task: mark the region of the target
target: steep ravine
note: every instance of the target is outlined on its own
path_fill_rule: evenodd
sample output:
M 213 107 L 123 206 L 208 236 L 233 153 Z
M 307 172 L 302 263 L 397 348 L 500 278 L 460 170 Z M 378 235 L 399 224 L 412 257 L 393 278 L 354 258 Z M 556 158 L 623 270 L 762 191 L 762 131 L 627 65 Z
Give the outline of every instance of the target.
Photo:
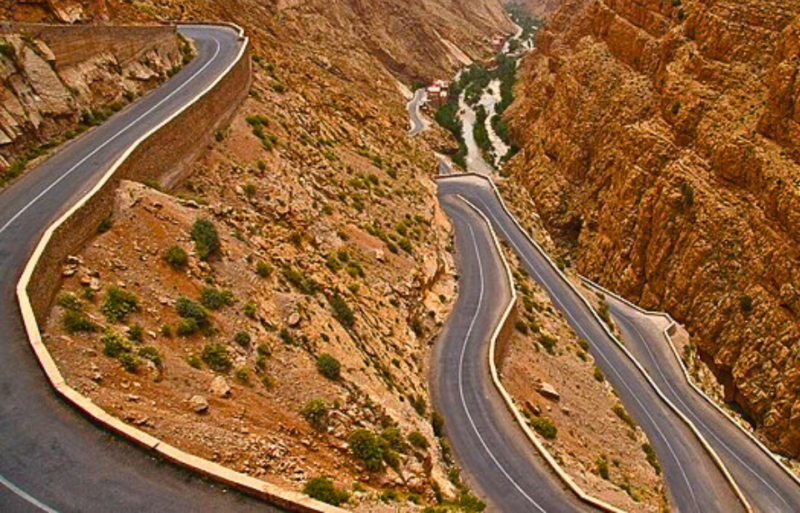
M 655 1 L 609 0 L 567 0 L 538 37 L 538 50 L 523 63 L 515 101 L 507 115 L 515 140 L 522 149 L 509 168 L 529 188 L 539 214 L 562 247 L 569 249 L 579 271 L 646 307 L 664 309 L 686 325 L 727 390 L 727 398 L 741 405 L 771 447 L 790 456 L 800 455 L 800 294 L 800 108 L 797 78 L 800 65 L 800 1 Z

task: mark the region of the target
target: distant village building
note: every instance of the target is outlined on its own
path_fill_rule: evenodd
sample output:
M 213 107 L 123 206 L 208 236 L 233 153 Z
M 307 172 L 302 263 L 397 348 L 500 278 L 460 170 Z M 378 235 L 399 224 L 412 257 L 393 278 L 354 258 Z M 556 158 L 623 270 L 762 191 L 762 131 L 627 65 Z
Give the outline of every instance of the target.
M 493 36 L 491 41 L 491 45 L 496 52 L 502 51 L 505 45 L 506 41 L 506 37 L 501 34 L 497 34 Z
M 429 108 L 433 111 L 437 110 L 448 101 L 448 91 L 449 85 L 446 81 L 438 80 L 426 88 L 427 95 L 427 103 Z

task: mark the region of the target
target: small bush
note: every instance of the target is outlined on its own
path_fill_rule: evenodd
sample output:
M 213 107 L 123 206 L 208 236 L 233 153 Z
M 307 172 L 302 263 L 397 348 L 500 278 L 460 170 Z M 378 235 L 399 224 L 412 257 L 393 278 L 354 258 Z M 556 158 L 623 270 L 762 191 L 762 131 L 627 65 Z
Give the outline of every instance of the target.
M 557 339 L 554 337 L 548 335 L 542 334 L 539 340 L 540 343 L 548 353 L 553 354 L 555 347 L 557 344 Z
M 134 355 L 128 352 L 120 354 L 118 359 L 119 361 L 127 372 L 135 374 L 138 370 L 142 363 L 141 359 Z
M 198 255 L 201 260 L 206 260 L 218 252 L 221 246 L 218 234 L 216 228 L 210 221 L 201 218 L 196 220 L 193 225 L 191 232 L 191 237 L 195 244 L 196 250 Z
M 281 272 L 284 278 L 292 285 L 306 295 L 315 295 L 317 288 L 317 284 L 313 280 L 309 278 L 301 271 L 288 267 L 284 267 Z
M 109 357 L 116 358 L 125 353 L 130 352 L 131 348 L 127 341 L 118 333 L 114 331 L 108 330 L 102 335 L 101 340 L 103 347 L 103 353 Z
M 594 369 L 594 379 L 600 383 L 602 383 L 605 381 L 605 377 L 603 372 L 602 371 L 602 370 L 595 366 Z
M 427 450 L 429 446 L 429 443 L 426 437 L 419 432 L 415 431 L 408 435 L 408 441 L 414 446 L 418 448 L 423 450 Z
M 412 406 L 419 415 L 424 417 L 426 412 L 427 405 L 424 397 L 420 395 L 410 397 L 410 402 Z
M 176 245 L 174 245 L 167 249 L 164 255 L 164 260 L 173 268 L 177 270 L 184 269 L 188 263 L 188 253 L 183 249 Z
M 100 234 L 108 232 L 112 228 L 113 224 L 112 217 L 109 215 L 101 220 L 98 226 L 97 230 Z
M 102 310 L 108 321 L 114 323 L 124 321 L 129 314 L 138 310 L 138 300 L 136 296 L 130 292 L 117 287 L 110 287 L 107 291 L 106 298 Z
M 381 470 L 384 456 L 384 450 L 379 437 L 372 432 L 366 429 L 357 429 L 348 436 L 348 443 L 351 451 L 356 458 L 362 462 L 369 471 L 376 472 Z
M 178 323 L 176 327 L 176 332 L 178 336 L 184 337 L 188 337 L 198 332 L 199 330 L 199 326 L 196 320 L 191 318 L 181 319 Z
M 355 323 L 355 315 L 349 306 L 343 298 L 337 294 L 328 299 L 333 310 L 335 318 L 346 328 L 352 328 Z
M 336 506 L 346 503 L 349 499 L 349 495 L 346 491 L 337 489 L 329 478 L 322 477 L 316 477 L 307 482 L 303 489 L 303 493 L 314 499 Z
M 63 293 L 58 296 L 56 300 L 56 304 L 63 309 L 77 312 L 82 311 L 83 305 L 81 301 L 72 293 Z
M 435 437 L 442 437 L 444 433 L 444 420 L 441 414 L 436 411 L 433 411 L 431 417 L 431 423 Z
M 140 324 L 136 324 L 129 327 L 128 333 L 128 337 L 130 341 L 137 342 L 141 342 L 143 338 L 144 332 L 143 328 Z
M 541 436 L 546 439 L 551 440 L 556 438 L 557 434 L 557 428 L 554 423 L 550 419 L 543 417 L 537 417 L 531 420 L 531 424 L 535 431 Z
M 338 380 L 340 376 L 341 366 L 340 362 L 336 358 L 329 354 L 322 354 L 317 359 L 317 368 L 320 374 L 331 380 Z
M 205 287 L 202 291 L 200 301 L 202 305 L 211 310 L 218 310 L 225 306 L 230 306 L 233 302 L 233 295 L 230 291 L 217 289 L 210 287 Z
M 656 474 L 660 475 L 662 471 L 656 452 L 650 444 L 645 442 L 641 446 L 646 456 L 646 459 L 653 468 L 655 470 Z
M 175 304 L 175 307 L 178 315 L 184 319 L 190 319 L 194 321 L 198 328 L 206 328 L 210 323 L 208 311 L 201 305 L 185 297 L 179 297 Z
M 64 329 L 68 334 L 72 334 L 82 332 L 89 333 L 98 331 L 98 326 L 81 312 L 73 310 L 67 310 L 62 317 L 62 321 Z
M 228 353 L 227 347 L 224 345 L 216 343 L 211 343 L 204 346 L 201 354 L 201 358 L 204 363 L 215 372 L 224 373 L 229 372 L 233 364 Z
M 143 347 L 138 350 L 138 354 L 139 356 L 152 362 L 159 369 L 163 369 L 163 360 L 160 354 L 156 348 L 152 346 L 146 346 L 148 347 Z
M 255 319 L 257 315 L 257 307 L 254 301 L 249 301 L 243 306 L 243 311 L 244 315 L 251 319 Z
M 618 418 L 619 418 L 633 429 L 635 429 L 637 425 L 634 419 L 632 418 L 621 404 L 617 403 L 612 408 L 612 410 Z
M 259 261 L 256 267 L 256 271 L 259 276 L 263 278 L 267 278 L 271 276 L 273 272 L 273 267 L 268 263 L 263 261 Z
M 301 414 L 305 419 L 315 430 L 322 431 L 327 427 L 327 423 L 329 412 L 329 408 L 323 400 L 319 399 L 312 399 L 306 403 L 301 411 Z
M 236 380 L 240 383 L 244 385 L 250 385 L 250 373 L 248 367 L 240 367 L 235 371 L 234 376 Z
M 202 367 L 202 360 L 200 356 L 196 354 L 192 354 L 187 357 L 187 363 L 192 367 L 196 369 L 201 369 Z
M 608 464 L 608 460 L 606 455 L 601 455 L 596 461 L 598 473 L 603 480 L 610 480 L 610 474 Z
M 239 345 L 244 348 L 250 347 L 251 341 L 251 335 L 247 332 L 241 331 L 234 334 L 234 341 Z

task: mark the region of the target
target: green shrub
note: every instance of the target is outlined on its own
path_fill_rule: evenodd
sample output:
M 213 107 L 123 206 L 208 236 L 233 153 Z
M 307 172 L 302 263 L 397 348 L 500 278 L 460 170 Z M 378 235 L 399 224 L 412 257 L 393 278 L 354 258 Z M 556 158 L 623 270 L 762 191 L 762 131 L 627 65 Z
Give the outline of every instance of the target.
M 130 341 L 137 342 L 141 342 L 143 338 L 144 332 L 143 328 L 140 324 L 136 324 L 129 327 L 128 333 L 128 337 Z
M 433 411 L 431 417 L 431 423 L 435 437 L 442 437 L 444 433 L 444 420 L 441 414 L 437 411 Z
M 602 371 L 602 370 L 595 366 L 594 369 L 594 376 L 595 380 L 601 383 L 605 382 L 605 377 L 603 372 Z
M 182 248 L 176 245 L 174 245 L 167 249 L 164 255 L 164 260 L 172 267 L 177 270 L 185 268 L 188 263 L 188 253 Z
M 233 364 L 231 360 L 226 346 L 218 343 L 210 343 L 205 345 L 202 351 L 201 356 L 202 361 L 211 369 L 216 372 L 223 373 L 227 373 L 231 369 Z
M 302 271 L 294 269 L 290 267 L 284 267 L 282 270 L 283 277 L 292 285 L 303 293 L 309 295 L 315 295 L 317 288 L 317 284 L 311 279 L 306 276 Z
M 119 361 L 127 372 L 135 374 L 138 370 L 142 363 L 141 359 L 134 355 L 128 352 L 126 352 L 119 355 L 118 359 Z
M 147 346 L 139 349 L 138 352 L 139 356 L 152 362 L 159 369 L 163 369 L 163 360 L 159 352 L 155 347 L 151 346 Z
M 225 306 L 228 306 L 232 304 L 234 299 L 233 295 L 230 291 L 217 289 L 210 287 L 205 287 L 202 291 L 200 301 L 202 305 L 211 310 L 218 310 Z
M 381 470 L 384 454 L 384 449 L 378 436 L 366 429 L 356 429 L 348 436 L 348 443 L 351 451 L 356 458 L 362 462 L 369 471 L 376 472 Z
M 541 334 L 539 340 L 540 343 L 548 353 L 553 354 L 555 348 L 557 344 L 557 339 L 549 335 Z
M 347 272 L 350 276 L 354 278 L 359 277 L 363 278 L 365 275 L 363 268 L 360 263 L 354 260 L 347 263 Z
M 319 356 L 316 361 L 318 372 L 330 380 L 338 380 L 340 376 L 341 366 L 340 362 L 336 358 L 331 355 L 326 353 Z
M 113 224 L 113 218 L 109 215 L 102 219 L 98 225 L 97 231 L 101 234 L 108 232 L 112 228 Z
M 342 265 L 336 257 L 332 253 L 326 257 L 326 265 L 329 269 L 335 273 L 339 272 L 342 268 Z
M 329 298 L 329 302 L 333 310 L 334 316 L 345 328 L 352 328 L 355 323 L 355 315 L 349 306 L 343 298 L 337 294 Z
M 239 367 L 234 374 L 235 379 L 240 383 L 244 385 L 250 385 L 250 373 L 248 367 Z
M 486 503 L 473 495 L 468 491 L 465 490 L 460 493 L 458 500 L 458 507 L 462 512 L 471 513 L 478 513 L 484 511 L 486 508 Z
M 251 336 L 248 332 L 240 331 L 235 334 L 234 339 L 235 342 L 242 347 L 245 348 L 249 347 L 251 342 Z
M 656 473 L 656 474 L 660 475 L 662 471 L 661 466 L 656 453 L 652 446 L 648 443 L 644 442 L 641 447 L 646 456 L 647 462 L 652 466 Z
M 162 336 L 166 338 L 171 338 L 172 336 L 172 330 L 170 326 L 165 324 L 166 325 L 162 325 L 159 331 L 161 335 Z
M 199 330 L 199 326 L 196 320 L 192 318 L 188 318 L 186 319 L 181 319 L 178 323 L 176 327 L 176 332 L 178 336 L 184 337 L 188 337 L 198 332 Z
M 263 261 L 259 261 L 256 267 L 256 271 L 259 276 L 263 278 L 267 278 L 270 277 L 273 271 L 273 267 L 268 263 Z
M 635 429 L 637 425 L 635 421 L 628 413 L 623 406 L 619 402 L 612 407 L 612 411 L 616 414 L 615 415 L 632 428 Z
M 210 325 L 209 314 L 205 308 L 199 304 L 185 297 L 179 297 L 175 304 L 175 307 L 178 315 L 184 319 L 189 319 L 193 320 L 198 328 L 204 328 Z
M 77 312 L 82 311 L 83 305 L 81 301 L 72 293 L 63 293 L 58 296 L 56 300 L 56 304 L 60 307 L 66 310 L 76 311 Z
M 412 406 L 419 415 L 424 417 L 425 415 L 427 406 L 425 398 L 421 395 L 420 395 L 410 397 L 410 402 Z
M 309 424 L 315 429 L 322 432 L 327 426 L 327 422 L 329 413 L 329 409 L 325 402 L 321 399 L 312 399 L 306 403 L 301 411 L 301 414 Z
M 419 432 L 415 431 L 408 435 L 408 441 L 414 446 L 420 449 L 425 450 L 429 449 L 429 443 L 426 437 Z
M 108 329 L 101 337 L 101 342 L 103 346 L 103 353 L 109 357 L 116 358 L 125 353 L 130 352 L 131 348 L 128 342 L 118 333 Z
M 316 477 L 309 480 L 303 488 L 303 493 L 314 499 L 336 506 L 346 503 L 349 499 L 349 493 L 343 490 L 337 489 L 331 480 L 325 477 Z
M 522 334 L 525 335 L 528 333 L 528 326 L 527 324 L 524 320 L 520 319 L 515 322 L 515 329 Z
M 89 333 L 98 331 L 98 326 L 85 315 L 81 312 L 73 310 L 66 310 L 62 318 L 62 321 L 64 329 L 68 334 L 83 332 Z
M 191 232 L 191 237 L 195 244 L 196 250 L 198 255 L 201 260 L 206 260 L 215 254 L 219 250 L 221 246 L 218 234 L 216 228 L 210 221 L 201 218 L 196 220 L 193 225 Z
M 610 480 L 610 474 L 608 464 L 608 460 L 606 455 L 602 455 L 598 457 L 596 462 L 598 473 L 603 480 Z
M 192 354 L 187 357 L 187 363 L 192 367 L 196 369 L 201 369 L 202 367 L 202 360 L 200 356 L 196 354 Z
M 124 321 L 129 314 L 138 310 L 138 299 L 134 294 L 118 287 L 111 287 L 107 290 L 106 299 L 103 305 L 102 310 L 108 321 L 114 323 Z
M 541 436 L 546 439 L 551 440 L 556 438 L 557 434 L 557 428 L 554 423 L 550 419 L 543 417 L 536 417 L 531 420 L 531 425 L 536 432 Z
M 249 301 L 243 306 L 243 311 L 244 315 L 251 319 L 255 319 L 257 314 L 257 307 L 254 301 Z
M 399 428 L 392 426 L 386 428 L 381 432 L 380 437 L 386 442 L 386 446 L 398 452 L 406 452 L 408 448 L 407 444 Z

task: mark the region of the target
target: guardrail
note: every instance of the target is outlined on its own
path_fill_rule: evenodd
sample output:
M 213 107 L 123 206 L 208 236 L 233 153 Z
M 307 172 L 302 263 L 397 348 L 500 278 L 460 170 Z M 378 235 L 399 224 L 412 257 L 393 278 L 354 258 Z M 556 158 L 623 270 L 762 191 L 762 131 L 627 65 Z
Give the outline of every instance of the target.
M 511 271 L 491 222 L 479 209 L 468 200 L 458 194 L 459 199 L 467 205 L 479 215 L 487 225 L 491 234 L 494 245 L 502 260 L 511 293 L 511 299 L 503 314 L 500 321 L 491 338 L 489 352 L 489 365 L 493 383 L 503 399 L 507 407 L 527 437 L 554 472 L 579 499 L 592 506 L 604 511 L 612 513 L 624 513 L 624 511 L 609 504 L 585 492 L 558 463 L 550 453 L 536 434 L 530 428 L 526 420 L 501 382 L 496 363 L 496 355 L 498 340 L 509 325 L 513 318 L 512 313 L 516 305 L 518 298 Z
M 592 288 L 596 289 L 616 299 L 644 315 L 662 317 L 669 323 L 662 333 L 668 345 L 680 366 L 685 379 L 691 388 L 714 407 L 749 438 L 763 452 L 800 486 L 800 478 L 781 461 L 779 457 L 768 448 L 752 433 L 745 428 L 713 399 L 709 396 L 694 382 L 689 371 L 680 355 L 676 345 L 668 331 L 678 324 L 669 313 L 652 311 L 640 307 L 634 303 L 585 277 L 580 275 L 581 280 Z
M 299 493 L 286 490 L 274 485 L 185 452 L 125 423 L 107 412 L 67 384 L 43 341 L 35 312 L 28 289 L 41 260 L 58 229 L 80 211 L 111 182 L 115 175 L 141 145 L 177 119 L 215 89 L 245 59 L 249 59 L 249 41 L 241 27 L 230 24 L 218 24 L 237 31 L 241 45 L 237 58 L 209 85 L 169 117 L 136 140 L 112 165 L 95 186 L 64 214 L 48 227 L 27 263 L 16 288 L 17 296 L 25 329 L 32 349 L 51 385 L 65 400 L 98 425 L 143 447 L 174 463 L 249 494 L 292 511 L 322 513 L 336 513 L 344 510 L 317 501 Z M 249 79 L 244 85 L 249 88 Z
M 641 364 L 616 337 L 609 329 L 599 316 L 591 304 L 568 278 L 564 274 L 541 246 L 526 231 L 507 207 L 495 183 L 490 176 L 469 172 L 460 174 L 434 177 L 437 181 L 458 179 L 466 176 L 479 178 L 488 182 L 506 215 L 511 219 L 528 241 L 540 255 L 544 257 L 563 282 L 576 294 L 589 310 L 603 330 L 626 356 L 637 368 L 641 374 L 648 382 L 660 398 L 690 430 L 710 456 L 741 503 L 748 512 L 754 512 L 748 500 L 716 452 L 705 439 L 693 423 L 666 397 Z

